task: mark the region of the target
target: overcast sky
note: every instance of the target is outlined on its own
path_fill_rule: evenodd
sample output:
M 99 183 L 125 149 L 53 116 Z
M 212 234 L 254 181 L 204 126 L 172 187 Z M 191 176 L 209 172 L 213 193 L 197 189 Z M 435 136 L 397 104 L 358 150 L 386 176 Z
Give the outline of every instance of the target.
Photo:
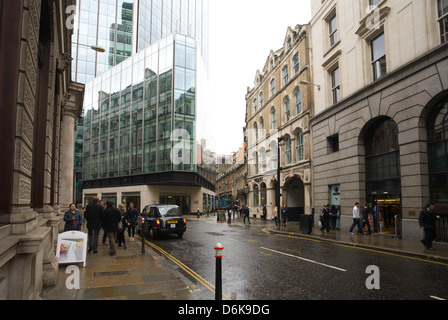
M 237 151 L 243 143 L 243 128 L 245 124 L 245 95 L 248 87 L 253 88 L 256 70 L 262 70 L 271 49 L 275 51 L 282 48 L 288 25 L 293 28 L 298 24 L 310 23 L 311 17 L 310 0 L 210 0 L 209 53 L 209 105 L 207 109 L 207 146 L 210 150 L 222 155 Z

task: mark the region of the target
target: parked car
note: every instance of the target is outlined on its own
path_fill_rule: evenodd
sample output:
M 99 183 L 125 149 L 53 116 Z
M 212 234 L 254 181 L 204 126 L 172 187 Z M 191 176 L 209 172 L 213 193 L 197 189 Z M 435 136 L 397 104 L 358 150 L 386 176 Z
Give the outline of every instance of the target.
M 152 239 L 157 239 L 160 235 L 173 234 L 177 234 L 178 238 L 182 238 L 183 235 L 187 228 L 186 225 L 186 219 L 182 215 L 180 208 L 176 205 L 148 205 L 143 210 L 141 215 L 138 220 L 137 231 L 139 233 L 144 232 L 149 235 Z M 142 218 L 145 218 L 144 229 L 142 231 Z

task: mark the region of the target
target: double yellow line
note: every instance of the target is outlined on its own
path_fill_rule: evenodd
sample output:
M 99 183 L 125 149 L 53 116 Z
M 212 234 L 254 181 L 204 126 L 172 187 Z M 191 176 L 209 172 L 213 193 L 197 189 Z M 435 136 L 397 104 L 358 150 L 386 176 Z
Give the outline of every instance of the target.
M 167 258 L 172 261 L 195 279 L 200 283 L 206 288 L 214 294 L 215 294 L 215 286 L 214 286 L 198 274 L 183 263 L 173 256 L 158 246 L 152 243 L 147 240 L 144 242 L 155 250 L 159 252 Z M 222 293 L 223 299 L 232 300 L 228 296 L 223 293 L 223 295 Z M 137 239 L 142 240 L 140 236 L 136 236 Z

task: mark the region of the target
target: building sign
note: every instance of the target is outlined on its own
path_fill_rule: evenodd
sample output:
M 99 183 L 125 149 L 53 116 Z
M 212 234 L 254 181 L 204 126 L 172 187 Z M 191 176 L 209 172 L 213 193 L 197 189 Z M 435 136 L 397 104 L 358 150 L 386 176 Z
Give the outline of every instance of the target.
M 82 232 L 74 231 L 69 231 L 58 235 L 58 240 L 56 256 L 58 257 L 60 264 L 72 264 L 83 263 L 84 267 L 86 266 L 87 246 L 87 234 Z

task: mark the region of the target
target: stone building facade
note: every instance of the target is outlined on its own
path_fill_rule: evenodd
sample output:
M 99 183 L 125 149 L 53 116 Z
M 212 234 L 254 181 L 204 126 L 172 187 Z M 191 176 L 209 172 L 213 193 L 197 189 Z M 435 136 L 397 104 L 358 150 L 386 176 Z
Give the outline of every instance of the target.
M 0 118 L 3 122 L 0 137 L 2 144 L 2 156 L 0 160 L 0 273 L 0 299 L 37 299 L 43 287 L 56 284 L 59 265 L 54 252 L 58 234 L 63 225 L 62 218 L 73 198 L 73 160 L 75 119 L 81 114 L 84 86 L 71 81 L 71 31 L 65 21 L 70 18 L 68 7 L 75 4 L 75 0 L 0 0 Z
M 313 145 L 313 194 L 316 206 L 326 203 L 341 205 L 341 228 L 347 231 L 352 222 L 352 209 L 355 202 L 368 203 L 376 230 L 380 232 L 394 232 L 394 216 L 402 216 L 402 236 L 408 238 L 420 238 L 421 232 L 418 226 L 419 211 L 429 202 L 435 202 L 438 212 L 444 212 L 448 203 L 446 149 L 447 130 L 448 48 L 446 41 L 447 12 L 446 1 L 367 1 L 326 0 L 312 2 L 311 43 L 313 50 L 313 82 L 321 86 L 321 90 L 314 90 L 314 104 L 316 113 L 311 122 Z
M 286 203 L 290 220 L 297 220 L 300 214 L 310 214 L 312 206 L 311 189 L 311 139 L 309 121 L 313 114 L 311 95 L 315 89 L 310 80 L 311 75 L 309 53 L 309 30 L 308 25 L 297 25 L 294 29 L 288 27 L 282 48 L 276 51 L 271 51 L 262 71 L 257 71 L 253 89 L 248 88 L 246 96 L 246 129 L 249 195 L 247 200 L 252 215 L 261 216 L 262 212 L 261 207 L 267 205 L 267 218 L 270 219 L 275 207 L 276 185 L 280 182 L 281 194 L 281 206 Z M 279 137 L 285 138 L 280 144 L 280 164 L 281 170 L 280 181 L 277 181 L 278 146 L 277 142 Z
M 245 143 L 239 150 L 230 156 L 226 157 L 225 164 L 218 164 L 218 175 L 216 181 L 216 193 L 218 199 L 229 200 L 230 204 L 247 205 L 247 196 L 248 192 L 247 183 L 247 171 L 246 150 Z

